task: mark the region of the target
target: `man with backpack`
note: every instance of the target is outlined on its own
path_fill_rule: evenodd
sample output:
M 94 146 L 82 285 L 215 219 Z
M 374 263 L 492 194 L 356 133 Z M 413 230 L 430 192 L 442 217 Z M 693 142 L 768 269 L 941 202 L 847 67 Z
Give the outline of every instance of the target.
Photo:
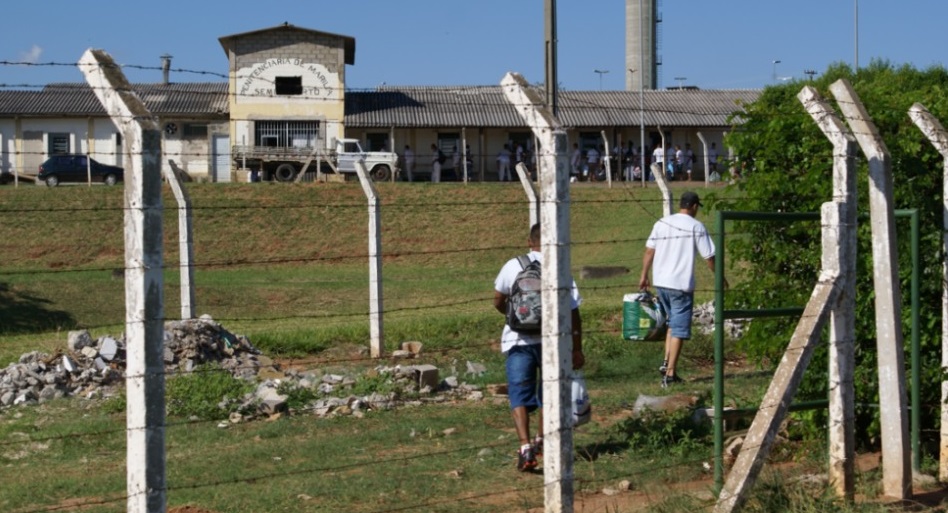
M 530 440 L 529 413 L 541 407 L 542 393 L 542 382 L 540 375 L 542 365 L 540 283 L 542 256 L 540 249 L 540 224 L 534 224 L 527 240 L 530 251 L 526 254 L 509 260 L 502 268 L 495 281 L 494 306 L 506 319 L 501 339 L 501 349 L 506 355 L 506 373 L 509 399 L 513 418 L 520 445 L 518 452 L 517 470 L 528 471 L 537 467 L 536 457 L 543 452 L 543 432 L 542 409 L 538 411 L 537 419 L 538 425 L 536 438 Z M 582 350 L 582 328 L 579 306 L 582 300 L 574 280 L 570 292 L 573 343 L 572 360 L 574 370 L 581 368 L 585 362 Z

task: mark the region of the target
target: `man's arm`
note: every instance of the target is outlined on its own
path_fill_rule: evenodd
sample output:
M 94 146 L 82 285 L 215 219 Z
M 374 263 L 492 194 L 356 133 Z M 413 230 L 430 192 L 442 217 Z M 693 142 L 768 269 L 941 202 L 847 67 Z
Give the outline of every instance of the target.
M 649 276 L 649 272 L 654 260 L 655 250 L 654 248 L 646 248 L 643 258 L 642 273 L 641 273 L 639 285 L 640 289 L 646 289 L 650 287 Z
M 715 256 L 711 256 L 705 260 L 707 264 L 713 275 L 715 274 L 716 269 Z M 726 278 L 722 276 L 723 284 L 725 289 L 729 289 L 729 284 Z
M 502 314 L 506 316 L 506 312 L 508 296 L 500 292 L 495 290 L 495 292 L 493 300 L 493 304 L 496 310 Z

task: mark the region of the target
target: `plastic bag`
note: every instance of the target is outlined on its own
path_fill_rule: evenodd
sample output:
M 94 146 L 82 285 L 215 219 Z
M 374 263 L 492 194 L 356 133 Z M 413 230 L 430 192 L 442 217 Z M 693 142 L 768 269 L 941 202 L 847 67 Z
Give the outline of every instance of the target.
M 591 405 L 590 400 L 583 375 L 580 371 L 573 371 L 572 376 L 572 423 L 573 427 L 577 427 L 589 422 L 591 418 Z
M 637 293 L 627 294 L 623 297 L 624 306 L 623 311 L 623 338 L 627 340 L 663 340 L 667 329 L 667 318 L 656 297 L 644 290 Z

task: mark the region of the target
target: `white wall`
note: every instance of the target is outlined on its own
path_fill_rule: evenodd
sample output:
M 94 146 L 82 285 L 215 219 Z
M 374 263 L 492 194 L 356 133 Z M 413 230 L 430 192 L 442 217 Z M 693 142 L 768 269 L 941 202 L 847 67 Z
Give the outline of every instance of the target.
M 15 139 L 15 124 L 13 120 L 0 119 L 0 172 L 11 173 L 15 171 L 16 162 L 15 147 L 14 143 Z

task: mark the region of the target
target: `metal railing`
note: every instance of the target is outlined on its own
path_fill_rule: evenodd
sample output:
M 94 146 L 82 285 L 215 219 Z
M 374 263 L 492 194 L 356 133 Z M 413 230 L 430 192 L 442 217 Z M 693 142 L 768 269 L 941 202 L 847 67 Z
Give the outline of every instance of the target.
M 716 218 L 715 300 L 714 371 L 713 405 L 714 411 L 713 423 L 714 451 L 714 486 L 717 493 L 723 488 L 724 414 L 724 320 L 731 319 L 766 318 L 800 316 L 805 309 L 801 307 L 788 307 L 748 310 L 724 309 L 725 229 L 725 220 L 763 221 L 767 222 L 820 221 L 820 213 L 787 213 L 718 211 Z M 911 305 L 911 441 L 914 469 L 919 470 L 921 461 L 920 446 L 920 336 L 919 243 L 920 237 L 919 214 L 917 209 L 894 211 L 895 217 L 909 217 L 911 224 L 911 260 L 912 264 L 910 297 Z M 815 400 L 790 405 L 789 411 L 794 411 L 826 408 L 828 400 Z M 738 413 L 755 413 L 757 408 L 738 409 Z

